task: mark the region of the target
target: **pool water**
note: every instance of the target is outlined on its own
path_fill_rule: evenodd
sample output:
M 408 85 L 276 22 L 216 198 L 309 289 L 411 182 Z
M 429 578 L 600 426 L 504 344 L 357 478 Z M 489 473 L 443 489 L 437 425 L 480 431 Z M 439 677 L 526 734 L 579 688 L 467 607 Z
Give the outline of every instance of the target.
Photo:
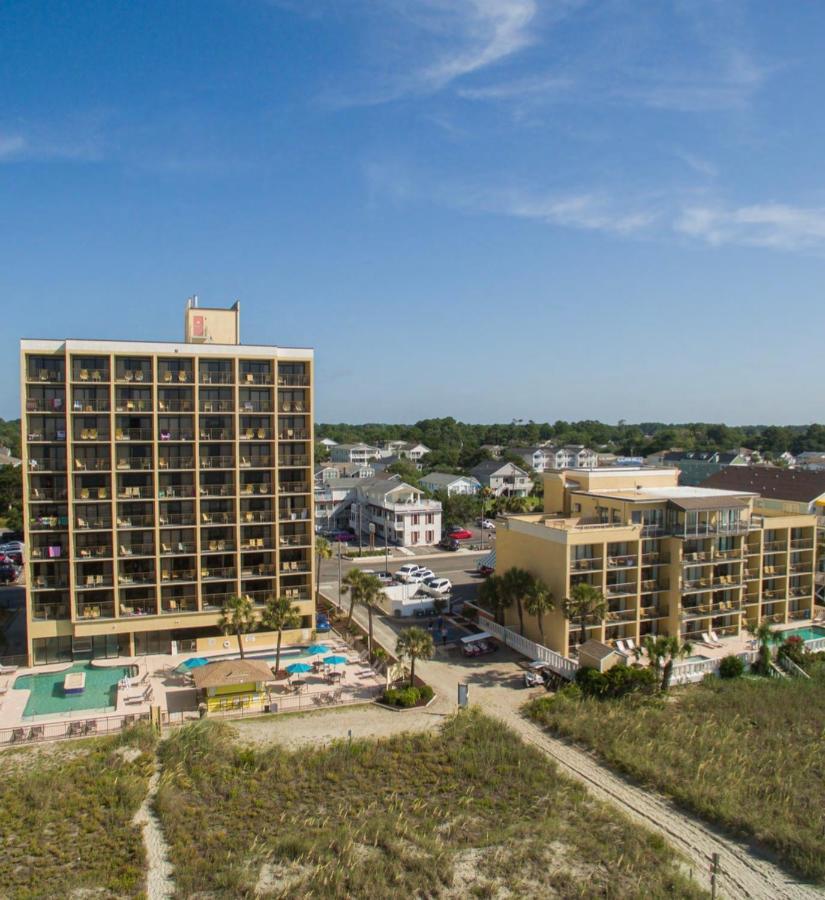
M 90 710 L 105 712 L 115 710 L 118 681 L 133 674 L 134 666 L 117 666 L 105 668 L 97 668 L 84 661 L 58 672 L 20 676 L 14 681 L 13 689 L 31 691 L 22 716 L 27 717 L 61 714 Z M 85 676 L 85 690 L 79 694 L 65 694 L 63 688 L 64 677 L 71 672 L 83 672 Z
M 784 638 L 795 636 L 800 638 L 805 641 L 815 640 L 825 638 L 825 628 L 814 626 L 805 626 L 787 630 L 783 630 L 781 633 Z
M 703 655 L 694 655 L 686 657 L 685 662 L 701 662 L 710 658 Z

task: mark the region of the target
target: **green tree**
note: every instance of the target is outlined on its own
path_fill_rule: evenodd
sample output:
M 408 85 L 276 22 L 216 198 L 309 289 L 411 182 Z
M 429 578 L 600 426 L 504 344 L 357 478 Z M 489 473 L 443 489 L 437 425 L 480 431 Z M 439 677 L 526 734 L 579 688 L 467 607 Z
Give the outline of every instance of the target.
M 508 599 L 508 606 L 515 604 L 519 621 L 519 632 L 524 637 L 524 600 L 532 586 L 533 578 L 527 570 L 516 567 L 511 567 L 502 574 L 502 587 Z
M 368 620 L 368 652 L 372 659 L 373 647 L 373 613 L 379 608 L 383 592 L 382 584 L 376 575 L 361 572 L 363 577 L 359 580 L 358 589 L 352 593 L 355 604 L 363 606 L 367 610 Z
M 332 545 L 328 540 L 320 536 L 315 536 L 315 547 L 317 571 L 316 572 L 316 604 L 320 593 L 321 561 L 332 557 Z
M 747 624 L 746 628 L 753 636 L 759 646 L 757 668 L 760 674 L 767 676 L 770 670 L 772 659 L 772 652 L 771 647 L 782 642 L 782 633 L 773 630 L 770 623 L 764 620 L 755 625 Z
M 226 635 L 233 634 L 237 637 L 241 659 L 245 657 L 242 639 L 242 635 L 254 631 L 257 627 L 252 600 L 247 595 L 231 595 L 225 603 L 221 611 L 221 617 L 219 623 L 220 630 Z
M 481 585 L 478 596 L 482 605 L 494 613 L 497 624 L 504 625 L 504 613 L 512 601 L 510 596 L 505 589 L 502 576 L 492 574 Z
M 586 582 L 579 582 L 572 587 L 570 595 L 564 602 L 562 607 L 564 616 L 571 622 L 578 622 L 580 629 L 580 643 L 584 643 L 586 639 L 586 630 L 588 619 L 594 619 L 600 621 L 604 619 L 607 608 L 606 600 L 600 589 Z
M 349 595 L 350 601 L 347 619 L 347 625 L 351 623 L 355 606 L 362 603 L 361 597 L 364 591 L 364 582 L 367 576 L 362 570 L 354 566 L 343 578 L 342 591 L 343 596 Z
M 659 635 L 646 635 L 642 642 L 642 647 L 646 652 L 650 661 L 661 678 L 661 690 L 665 693 L 669 689 L 674 663 L 678 659 L 688 656 L 692 650 L 692 646 L 689 642 L 681 643 L 677 636 Z
M 540 644 L 545 645 L 544 622 L 544 617 L 546 613 L 555 608 L 555 598 L 546 583 L 540 578 L 532 576 L 524 600 L 526 612 L 536 618 L 540 635 Z
M 262 625 L 270 630 L 277 632 L 275 670 L 276 674 L 279 669 L 283 631 L 300 627 L 301 619 L 299 610 L 288 597 L 276 597 L 268 601 L 262 617 Z
M 435 651 L 434 643 L 431 635 L 425 630 L 416 626 L 403 629 L 397 638 L 396 653 L 400 660 L 410 660 L 410 686 L 414 686 L 415 670 L 415 664 L 417 659 L 431 659 Z

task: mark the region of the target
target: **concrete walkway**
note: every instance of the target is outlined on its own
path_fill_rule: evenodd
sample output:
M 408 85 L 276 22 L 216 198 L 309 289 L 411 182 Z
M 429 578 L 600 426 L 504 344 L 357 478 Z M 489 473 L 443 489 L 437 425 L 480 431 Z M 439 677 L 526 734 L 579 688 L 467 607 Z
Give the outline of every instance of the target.
M 631 783 L 598 763 L 592 755 L 548 734 L 523 717 L 520 709 L 531 696 L 543 695 L 543 689 L 527 691 L 520 687 L 522 671 L 515 662 L 518 657 L 502 648 L 496 656 L 466 659 L 454 651 L 448 654 L 440 650 L 435 660 L 418 662 L 415 671 L 441 695 L 438 705 L 430 710 L 434 722 L 449 709 L 455 709 L 458 683 L 470 685 L 470 702 L 488 714 L 499 718 L 524 739 L 538 747 L 556 762 L 564 773 L 582 782 L 597 798 L 611 803 L 634 820 L 659 833 L 686 856 L 698 883 L 709 889 L 709 866 L 712 853 L 719 852 L 721 860 L 720 896 L 731 898 L 749 897 L 770 900 L 824 900 L 825 892 L 800 882 L 746 844 L 719 832 L 712 826 L 678 808 L 664 796 Z M 395 647 L 396 633 L 383 619 L 374 620 L 375 639 L 392 652 Z M 367 614 L 358 608 L 354 617 L 365 626 Z

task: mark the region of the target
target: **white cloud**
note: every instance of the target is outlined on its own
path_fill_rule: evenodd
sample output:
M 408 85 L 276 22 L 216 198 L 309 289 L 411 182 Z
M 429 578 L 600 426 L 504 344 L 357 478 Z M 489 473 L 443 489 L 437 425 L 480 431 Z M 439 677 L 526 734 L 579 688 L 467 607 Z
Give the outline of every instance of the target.
M 418 72 L 417 77 L 423 85 L 435 90 L 441 89 L 456 79 L 498 62 L 525 48 L 532 40 L 530 28 L 537 11 L 536 0 L 470 0 L 466 2 L 448 0 L 434 5 L 449 16 L 456 45 L 434 62 Z
M 460 97 L 470 100 L 505 100 L 546 95 L 556 93 L 562 93 L 572 88 L 573 82 L 571 78 L 550 75 L 530 77 L 474 88 L 460 88 L 457 92 Z
M 781 204 L 758 204 L 731 209 L 706 206 L 695 206 L 684 209 L 674 223 L 674 230 L 690 237 L 703 240 L 714 246 L 733 244 L 764 247 L 782 250 L 802 250 L 816 248 L 825 248 L 825 208 L 804 208 Z
M 628 235 L 644 230 L 658 217 L 654 210 L 631 210 L 621 209 L 601 194 L 585 193 L 562 195 L 531 196 L 517 191 L 501 196 L 498 211 L 511 216 L 539 221 L 544 223 L 558 226 Z

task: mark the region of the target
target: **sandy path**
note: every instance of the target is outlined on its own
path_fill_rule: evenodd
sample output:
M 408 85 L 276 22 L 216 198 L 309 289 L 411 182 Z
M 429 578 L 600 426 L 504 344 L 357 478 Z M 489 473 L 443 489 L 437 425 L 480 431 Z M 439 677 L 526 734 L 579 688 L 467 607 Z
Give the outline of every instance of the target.
M 142 827 L 143 838 L 147 859 L 147 885 L 146 894 L 147 900 L 167 900 L 173 896 L 174 886 L 172 879 L 172 867 L 169 861 L 168 846 L 163 835 L 160 823 L 152 808 L 152 804 L 158 787 L 160 773 L 157 768 L 150 780 L 146 796 L 134 819 L 134 823 Z
M 678 808 L 664 796 L 631 783 L 602 765 L 590 754 L 548 734 L 521 716 L 520 708 L 533 692 L 517 689 L 521 672 L 513 663 L 514 655 L 499 655 L 489 663 L 482 659 L 468 661 L 457 655 L 446 655 L 441 651 L 433 661 L 418 662 L 417 671 L 441 695 L 430 711 L 442 713 L 453 711 L 458 682 L 470 684 L 471 701 L 486 713 L 500 718 L 523 738 L 543 750 L 569 775 L 584 783 L 596 797 L 611 803 L 633 819 L 660 833 L 687 857 L 695 878 L 708 889 L 711 853 L 718 852 L 723 873 L 719 881 L 720 896 L 731 898 L 749 897 L 761 900 L 825 900 L 825 891 L 799 881 L 743 842 L 722 834 L 712 826 Z M 384 621 L 375 622 L 375 637 L 389 649 L 394 649 L 396 635 Z M 395 725 L 382 725 L 395 731 L 411 730 L 423 724 L 414 718 L 408 723 L 403 720 Z M 360 608 L 355 614 L 358 619 L 365 615 Z M 437 724 L 438 717 L 434 715 L 432 724 Z

